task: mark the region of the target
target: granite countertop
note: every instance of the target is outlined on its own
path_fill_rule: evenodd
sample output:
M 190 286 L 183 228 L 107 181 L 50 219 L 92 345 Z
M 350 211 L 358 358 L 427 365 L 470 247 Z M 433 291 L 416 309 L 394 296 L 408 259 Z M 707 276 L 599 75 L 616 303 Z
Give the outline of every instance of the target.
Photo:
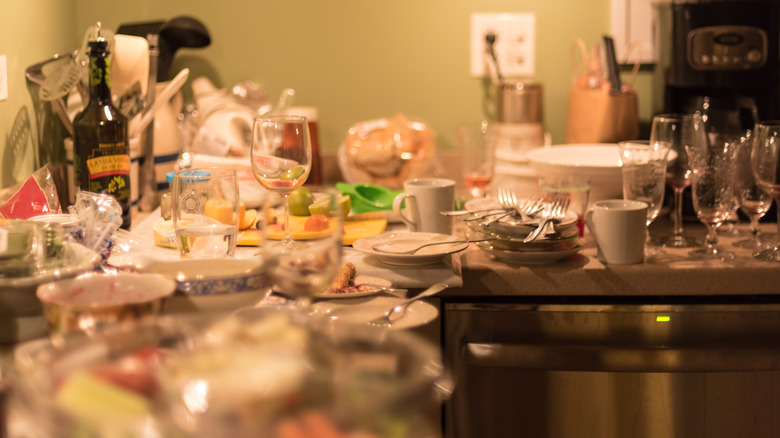
M 780 294 L 780 264 L 753 259 L 749 250 L 737 248 L 732 245 L 734 241 L 746 239 L 747 235 L 736 237 L 719 237 L 719 245 L 737 254 L 736 260 L 725 262 L 692 260 L 688 255 L 689 249 L 664 249 L 665 254 L 655 261 L 632 265 L 606 265 L 597 260 L 597 249 L 593 237 L 586 233 L 586 244 L 578 253 L 556 263 L 541 265 L 529 265 L 509 264 L 494 260 L 485 252 L 472 245 L 460 255 L 464 285 L 460 288 L 451 288 L 444 293 L 445 297 L 546 296 L 572 296 L 576 297 L 607 296 L 637 297 L 646 296 L 682 296 L 767 295 Z M 685 233 L 703 237 L 706 231 L 702 225 L 685 223 Z M 655 236 L 669 233 L 669 225 L 661 220 L 651 228 L 651 235 Z M 762 224 L 762 232 L 775 234 L 776 223 Z

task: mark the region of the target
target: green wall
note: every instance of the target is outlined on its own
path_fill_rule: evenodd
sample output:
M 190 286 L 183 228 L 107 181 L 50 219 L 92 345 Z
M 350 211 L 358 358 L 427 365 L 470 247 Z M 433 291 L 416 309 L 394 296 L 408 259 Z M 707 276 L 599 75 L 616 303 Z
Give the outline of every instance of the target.
M 455 148 L 453 128 L 457 122 L 488 117 L 484 81 L 469 75 L 469 40 L 470 14 L 477 12 L 531 12 L 536 14 L 537 78 L 544 86 L 544 119 L 554 143 L 563 142 L 568 88 L 570 81 L 569 46 L 576 36 L 593 43 L 609 30 L 609 0 L 553 0 L 544 2 L 527 0 L 396 0 L 383 2 L 367 0 L 303 0 L 291 1 L 249 0 L 68 0 L 1 0 L 13 12 L 0 18 L 0 52 L 9 55 L 12 97 L 0 104 L 0 131 L 7 137 L 17 112 L 30 102 L 23 84 L 24 68 L 33 62 L 77 46 L 86 27 L 99 20 L 109 29 L 117 29 L 118 24 L 169 19 L 181 15 L 192 15 L 205 23 L 212 35 L 212 44 L 204 49 L 179 49 L 171 72 L 190 66 L 193 78 L 205 74 L 219 87 L 228 87 L 241 80 L 252 79 L 266 87 L 274 103 L 285 86 L 296 89 L 295 104 L 319 106 L 322 149 L 334 151 L 350 125 L 358 121 L 402 113 L 425 120 L 436 130 L 438 149 Z M 23 165 L 3 159 L 3 183 L 33 168 L 15 169 Z M 640 94 L 640 117 L 647 117 L 650 93 Z M 637 88 L 649 87 L 650 79 L 642 75 Z

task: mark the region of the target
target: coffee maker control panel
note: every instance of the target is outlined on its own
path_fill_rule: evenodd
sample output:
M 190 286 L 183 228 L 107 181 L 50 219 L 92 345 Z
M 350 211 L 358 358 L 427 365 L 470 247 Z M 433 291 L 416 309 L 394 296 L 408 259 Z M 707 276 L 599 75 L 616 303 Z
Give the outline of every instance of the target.
M 705 71 L 718 70 L 744 70 L 761 68 L 767 61 L 767 35 L 763 29 L 747 26 L 727 26 L 713 26 L 697 28 L 690 31 L 688 35 L 688 61 L 693 69 Z

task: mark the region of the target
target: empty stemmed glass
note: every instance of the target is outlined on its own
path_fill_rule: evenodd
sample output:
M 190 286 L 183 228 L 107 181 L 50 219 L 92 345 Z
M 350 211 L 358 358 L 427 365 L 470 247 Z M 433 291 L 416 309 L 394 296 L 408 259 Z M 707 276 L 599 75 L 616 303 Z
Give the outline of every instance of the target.
M 648 203 L 646 224 L 647 230 L 647 242 L 645 251 L 646 259 L 664 252 L 650 245 L 649 232 L 649 226 L 658 215 L 660 211 L 664 195 L 664 183 L 666 175 L 667 157 L 670 150 L 670 144 L 663 142 L 631 141 L 619 142 L 619 149 L 623 183 L 623 199 L 641 201 Z
M 461 124 L 455 127 L 461 156 L 461 173 L 464 184 L 473 198 L 481 198 L 486 196 L 493 177 L 494 155 L 494 149 L 496 138 L 495 130 L 485 121 L 472 124 Z
M 751 157 L 754 175 L 761 189 L 774 197 L 776 203 L 780 206 L 780 120 L 757 123 L 753 132 L 754 138 Z M 772 247 L 754 254 L 755 258 L 766 261 L 780 262 L 780 208 L 777 208 L 778 219 L 777 224 L 778 228 L 777 241 Z
M 751 159 L 753 141 L 752 134 L 748 132 L 746 136 L 741 137 L 737 149 L 735 177 L 735 191 L 740 210 L 749 218 L 751 237 L 734 243 L 734 246 L 753 250 L 755 252 L 765 248 L 765 243 L 761 240 L 759 221 L 768 211 L 772 203 L 772 196 L 767 192 L 761 189 L 753 173 Z
M 711 141 L 704 130 L 701 117 L 695 115 L 693 140 L 686 148 L 693 172 L 692 179 L 692 196 L 693 206 L 699 219 L 708 229 L 704 247 L 690 251 L 689 256 L 696 259 L 729 260 L 735 259 L 735 254 L 717 247 L 717 229 L 723 222 L 733 206 L 735 194 L 734 187 L 734 177 L 736 149 L 739 143 L 739 139 L 723 139 L 719 141 Z
M 300 186 L 304 184 L 310 172 L 312 155 L 310 134 L 307 121 L 304 116 L 292 115 L 273 115 L 269 116 L 259 116 L 254 119 L 251 141 L 250 156 L 253 174 L 260 184 L 267 189 L 282 195 L 284 203 L 284 212 L 283 216 L 285 236 L 280 243 L 284 244 L 292 244 L 289 233 L 289 194 Z
M 650 143 L 662 142 L 669 144 L 671 152 L 667 165 L 666 176 L 666 182 L 673 190 L 674 195 L 673 202 L 673 216 L 674 226 L 672 235 L 662 236 L 656 242 L 664 247 L 681 248 L 697 247 L 703 244 L 699 239 L 683 234 L 682 210 L 683 196 L 685 189 L 691 185 L 691 171 L 687 154 L 685 150 L 685 145 L 690 142 L 691 128 L 693 120 L 691 115 L 671 114 L 663 114 L 653 117 L 652 121 Z

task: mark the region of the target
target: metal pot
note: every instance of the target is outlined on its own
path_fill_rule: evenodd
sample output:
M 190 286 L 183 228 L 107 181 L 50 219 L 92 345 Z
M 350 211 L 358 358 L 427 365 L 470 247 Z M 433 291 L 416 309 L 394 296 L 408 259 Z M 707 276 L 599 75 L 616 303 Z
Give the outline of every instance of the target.
M 504 123 L 542 123 L 542 88 L 541 84 L 527 80 L 514 80 L 503 80 L 497 86 L 497 113 L 498 121 Z

